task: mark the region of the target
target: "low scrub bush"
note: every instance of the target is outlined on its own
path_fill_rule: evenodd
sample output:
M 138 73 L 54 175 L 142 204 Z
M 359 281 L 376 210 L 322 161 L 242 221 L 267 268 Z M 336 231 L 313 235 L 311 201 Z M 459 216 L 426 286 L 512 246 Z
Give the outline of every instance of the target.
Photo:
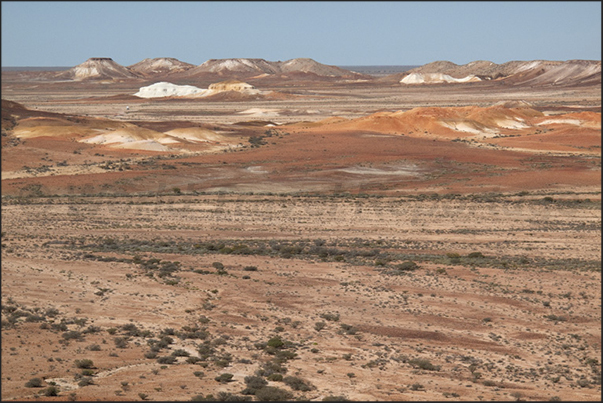
M 229 373 L 223 373 L 213 378 L 217 381 L 221 383 L 226 383 L 231 382 L 234 375 Z
M 173 364 L 177 361 L 176 357 L 172 356 L 163 356 L 165 357 L 161 357 L 157 358 L 157 362 L 161 364 Z
M 407 260 L 409 261 L 404 261 L 404 262 L 396 266 L 397 269 L 401 271 L 413 271 L 418 269 L 420 267 L 413 261 Z
M 79 360 L 75 360 L 75 365 L 77 368 L 84 369 L 90 369 L 94 368 L 94 365 L 92 360 L 88 359 L 83 359 Z
M 126 338 L 122 337 L 116 337 L 114 340 L 114 341 L 116 348 L 124 349 L 127 348 L 128 342 Z
M 175 357 L 189 357 L 190 355 L 191 354 L 182 349 L 177 349 L 172 352 L 171 355 Z
M 149 351 L 144 354 L 145 359 L 146 358 L 149 359 L 153 359 L 157 358 L 157 352 L 153 351 Z
M 320 317 L 328 321 L 339 321 L 340 317 L 339 314 L 328 313 L 324 313 L 320 315 Z
M 267 346 L 270 347 L 277 348 L 281 348 L 283 347 L 285 343 L 283 341 L 280 337 L 276 336 L 277 337 L 272 338 L 267 342 Z
M 205 343 L 199 345 L 197 349 L 197 350 L 201 359 L 206 359 L 208 358 L 216 352 L 215 348 L 212 347 L 209 343 L 210 342 L 203 342 Z
M 292 376 L 287 376 L 283 378 L 283 382 L 294 390 L 299 391 L 310 391 L 314 389 L 312 385 L 308 382 L 298 377 Z
M 88 377 L 83 377 L 78 383 L 78 385 L 79 387 L 83 387 L 88 386 L 94 384 L 92 378 Z
M 136 337 L 141 335 L 141 331 L 135 324 L 131 323 L 121 326 L 121 330 L 123 331 L 125 335 L 133 337 Z
M 190 364 L 195 364 L 202 360 L 198 357 L 193 356 L 189 356 L 188 358 L 187 356 L 186 362 Z
M 275 358 L 280 361 L 283 362 L 289 360 L 291 360 L 297 357 L 297 353 L 296 353 L 292 351 L 284 350 L 277 350 L 275 353 Z
M 330 395 L 323 398 L 322 401 L 351 401 L 348 399 L 343 396 L 336 396 Z
M 287 374 L 287 368 L 282 366 L 280 362 L 273 361 L 269 361 L 264 363 L 261 368 L 256 371 L 256 375 L 263 376 L 268 378 L 274 374 Z
M 244 379 L 246 387 L 241 393 L 244 395 L 255 395 L 257 391 L 263 387 L 268 385 L 268 381 L 260 376 L 254 375 L 246 376 Z
M 40 378 L 33 378 L 26 382 L 24 386 L 28 388 L 35 388 L 42 387 L 43 385 L 43 380 Z
M 230 402 L 243 401 L 250 401 L 252 400 L 251 396 L 244 396 L 233 394 L 229 392 L 220 391 L 214 399 L 212 396 L 212 400 L 219 401 L 226 401 Z
M 276 387 L 269 386 L 265 386 L 257 391 L 255 395 L 257 400 L 262 401 L 282 401 L 289 400 L 293 397 L 292 393 L 280 388 Z
M 82 340 L 83 338 L 83 336 L 81 332 L 77 331 L 73 330 L 75 331 L 68 331 L 62 334 L 62 337 L 66 340 Z
M 49 387 L 45 389 L 42 393 L 43 396 L 50 397 L 59 396 L 59 389 L 55 386 L 49 386 Z
M 345 324 L 341 324 L 340 327 L 341 327 L 341 331 L 343 334 L 354 335 L 358 332 L 357 328 L 351 325 Z
M 413 367 L 431 371 L 439 371 L 441 367 L 433 365 L 429 360 L 425 359 L 418 358 L 416 359 L 412 359 L 407 362 L 413 366 Z

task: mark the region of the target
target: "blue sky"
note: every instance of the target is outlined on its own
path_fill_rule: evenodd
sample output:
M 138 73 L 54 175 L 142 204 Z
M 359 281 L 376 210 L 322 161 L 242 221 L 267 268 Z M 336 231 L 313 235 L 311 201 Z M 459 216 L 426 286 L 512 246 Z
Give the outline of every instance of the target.
M 462 64 L 477 60 L 488 60 L 499 64 L 514 60 L 565 60 L 578 59 L 601 60 L 601 1 L 477 2 L 371 2 L 365 1 L 337 2 L 163 2 L 159 1 L 127 2 L 87 2 L 1 1 L 2 66 L 76 66 L 91 57 L 111 57 L 117 63 L 128 66 L 146 58 L 171 57 L 197 65 L 209 59 L 234 58 L 261 58 L 271 61 L 307 57 L 328 65 L 420 65 L 441 60 Z

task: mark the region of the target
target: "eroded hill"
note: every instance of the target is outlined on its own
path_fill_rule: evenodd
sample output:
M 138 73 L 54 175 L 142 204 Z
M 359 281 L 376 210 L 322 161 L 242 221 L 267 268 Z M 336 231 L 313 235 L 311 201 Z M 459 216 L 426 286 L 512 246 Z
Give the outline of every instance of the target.
M 238 123 L 215 125 L 176 121 L 143 123 L 35 112 L 14 103 L 4 102 L 3 107 L 3 191 L 5 195 L 19 195 L 36 186 L 44 194 L 121 192 L 157 192 L 164 182 L 188 191 L 324 192 L 341 191 L 394 194 L 434 192 L 440 193 L 541 191 L 547 189 L 582 191 L 598 188 L 600 179 L 600 113 L 587 112 L 547 115 L 528 107 L 504 107 L 419 108 L 406 111 L 377 113 L 355 119 L 333 118 L 312 123 L 297 123 L 285 125 L 249 120 L 253 116 L 271 117 L 270 113 L 249 110 Z

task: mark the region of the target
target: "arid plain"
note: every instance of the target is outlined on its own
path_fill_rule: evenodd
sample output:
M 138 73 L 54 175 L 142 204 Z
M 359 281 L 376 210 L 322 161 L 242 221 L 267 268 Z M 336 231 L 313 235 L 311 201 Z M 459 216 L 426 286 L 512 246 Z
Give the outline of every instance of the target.
M 202 67 L 186 66 L 170 75 L 143 76 L 143 63 L 122 71 L 105 60 L 91 60 L 110 73 L 97 79 L 74 79 L 63 72 L 2 72 L 2 400 L 378 400 L 383 401 L 550 400 L 599 401 L 601 394 L 601 94 L 600 75 L 575 77 L 593 64 L 510 66 L 478 81 L 405 84 L 400 81 L 411 74 L 450 74 L 463 81 L 470 67 L 436 63 L 403 73 L 374 76 L 344 73 L 302 60 L 297 65 L 316 68 L 314 73 L 285 71 L 286 62 L 258 75 L 233 72 L 188 74 Z M 140 97 L 133 94 L 160 81 L 209 89 L 201 96 Z

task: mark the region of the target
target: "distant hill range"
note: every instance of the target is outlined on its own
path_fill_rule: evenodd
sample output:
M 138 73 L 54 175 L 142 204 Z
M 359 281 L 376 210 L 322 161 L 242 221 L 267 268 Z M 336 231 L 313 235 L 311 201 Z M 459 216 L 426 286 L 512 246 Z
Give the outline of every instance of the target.
M 110 80 L 119 81 L 136 79 L 142 81 L 177 81 L 181 83 L 209 83 L 231 79 L 238 80 L 250 80 L 257 85 L 273 83 L 283 80 L 299 80 L 361 82 L 369 82 L 406 85 L 413 85 L 473 83 L 483 81 L 489 81 L 512 85 L 596 85 L 601 83 L 601 61 L 591 60 L 549 61 L 544 60 L 522 61 L 512 61 L 500 64 L 482 60 L 460 65 L 447 61 L 438 61 L 392 74 L 384 75 L 385 70 L 381 69 L 378 74 L 371 75 L 369 70 L 352 71 L 341 67 L 322 64 L 309 58 L 298 58 L 285 61 L 268 61 L 264 59 L 254 58 L 211 59 L 198 66 L 180 61 L 174 58 L 162 58 L 146 59 L 130 66 L 123 66 L 106 57 L 94 57 L 79 65 L 64 71 L 54 73 L 54 78 L 68 80 Z
M 423 84 L 448 83 L 486 81 L 500 81 L 506 84 L 537 85 L 595 85 L 601 83 L 601 61 L 582 60 L 556 61 L 535 60 L 531 61 L 513 61 L 501 64 L 496 64 L 489 61 L 475 61 L 461 66 L 448 61 L 437 61 L 400 73 L 385 77 L 384 80 L 397 81 L 403 84 Z
M 110 58 L 90 58 L 85 62 L 68 70 L 57 74 L 56 78 L 79 80 L 112 80 L 162 78 L 186 79 L 207 78 L 211 79 L 222 78 L 235 78 L 239 79 L 253 77 L 259 78 L 271 75 L 283 76 L 290 73 L 304 74 L 319 77 L 329 77 L 346 78 L 364 77 L 364 75 L 335 66 L 325 65 L 308 58 L 302 58 L 273 62 L 260 59 L 237 58 L 233 59 L 211 59 L 198 66 L 182 62 L 173 58 L 163 58 L 147 59 L 130 66 L 121 66 Z
M 319 76 L 340 77 L 352 77 L 360 74 L 335 66 L 325 65 L 317 62 L 309 58 L 298 58 L 285 61 L 270 62 L 263 59 L 239 59 L 211 59 L 197 67 L 187 72 L 187 74 L 192 75 L 209 72 L 226 73 L 236 72 L 240 74 L 247 75 L 279 74 L 295 72 L 311 73 Z

